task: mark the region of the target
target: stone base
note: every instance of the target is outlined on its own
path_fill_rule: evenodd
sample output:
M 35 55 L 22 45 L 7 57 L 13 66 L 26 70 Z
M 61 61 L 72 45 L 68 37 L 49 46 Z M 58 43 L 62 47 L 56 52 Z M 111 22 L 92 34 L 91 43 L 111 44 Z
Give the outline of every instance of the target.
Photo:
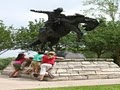
M 96 79 L 107 79 L 120 78 L 120 67 L 116 64 L 114 63 L 112 59 L 97 59 L 94 58 L 90 59 L 69 59 L 61 60 L 57 60 L 56 63 L 53 68 L 51 73 L 53 74 L 55 78 L 54 79 L 50 79 L 49 77 L 44 78 L 47 80 L 53 80 L 57 81 L 62 80 L 79 80 Z M 10 63 L 2 72 L 2 74 L 4 74 L 8 75 L 14 70 L 12 65 Z M 25 70 L 27 70 L 27 68 L 26 66 L 22 72 L 21 72 L 20 76 L 23 77 L 34 79 L 37 79 L 31 75 L 25 74 Z

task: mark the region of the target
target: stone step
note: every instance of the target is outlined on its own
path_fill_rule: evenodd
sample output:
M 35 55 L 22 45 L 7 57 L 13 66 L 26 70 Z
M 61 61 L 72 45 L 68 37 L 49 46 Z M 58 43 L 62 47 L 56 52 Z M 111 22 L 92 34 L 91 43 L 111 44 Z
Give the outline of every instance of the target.
M 114 63 L 112 59 L 97 59 L 91 58 L 93 59 L 66 59 L 62 61 L 58 60 L 57 59 L 56 63 L 53 68 L 51 73 L 53 74 L 55 78 L 51 80 L 80 80 L 83 79 L 81 80 L 88 79 L 103 79 L 116 78 L 120 78 L 120 67 L 116 64 Z M 14 70 L 12 64 L 12 63 L 8 65 L 2 72 L 2 74 L 4 74 L 8 75 Z M 26 66 L 22 72 L 21 71 L 21 76 L 24 77 L 29 78 L 33 78 L 33 79 L 35 78 L 31 75 L 28 75 L 24 73 L 27 68 Z M 52 79 L 48 79 L 50 80 Z

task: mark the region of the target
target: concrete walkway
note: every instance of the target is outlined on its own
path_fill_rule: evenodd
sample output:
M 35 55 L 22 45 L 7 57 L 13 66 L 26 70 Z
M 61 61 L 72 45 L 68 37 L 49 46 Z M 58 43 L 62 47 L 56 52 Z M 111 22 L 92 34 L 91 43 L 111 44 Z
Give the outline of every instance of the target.
M 48 88 L 55 87 L 62 87 L 77 86 L 81 86 L 96 85 L 100 85 L 115 84 L 120 84 L 120 78 L 118 79 L 103 79 L 87 80 L 82 80 L 66 81 L 39 81 L 31 79 L 21 78 L 9 78 L 9 77 L 4 75 L 0 75 L 0 90 L 10 90 L 21 89 L 19 90 L 24 89 L 25 89 L 29 90 L 27 89 L 38 88 L 46 88 L 50 87 Z

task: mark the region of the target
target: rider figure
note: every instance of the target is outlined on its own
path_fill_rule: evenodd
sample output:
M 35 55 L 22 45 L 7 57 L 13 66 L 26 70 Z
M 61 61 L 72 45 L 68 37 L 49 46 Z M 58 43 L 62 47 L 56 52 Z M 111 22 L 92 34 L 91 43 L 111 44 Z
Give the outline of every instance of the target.
M 53 11 L 41 11 L 35 10 L 31 10 L 29 11 L 40 13 L 44 13 L 48 15 L 48 19 L 45 23 L 45 26 L 49 32 L 50 35 L 50 31 L 52 34 L 53 30 L 52 27 L 54 23 L 59 23 L 60 19 L 59 21 L 60 17 L 64 16 L 64 15 L 60 13 L 63 11 L 63 8 L 56 8 L 58 9 L 54 9 Z
M 60 24 L 58 23 L 62 22 L 68 26 L 73 30 L 74 30 L 78 33 L 77 37 L 78 36 L 77 42 L 78 41 L 80 40 L 82 35 L 81 34 L 78 28 L 74 25 L 73 25 L 71 20 L 68 20 L 64 14 L 61 14 L 62 11 L 63 13 L 63 8 L 56 8 L 58 9 L 54 9 L 53 11 L 41 11 L 35 10 L 31 10 L 29 11 L 40 13 L 44 13 L 48 15 L 48 19 L 45 23 L 45 28 L 47 28 L 47 30 L 46 31 L 48 36 L 51 36 L 53 34 L 54 30 L 52 28 L 55 23 L 56 23 Z

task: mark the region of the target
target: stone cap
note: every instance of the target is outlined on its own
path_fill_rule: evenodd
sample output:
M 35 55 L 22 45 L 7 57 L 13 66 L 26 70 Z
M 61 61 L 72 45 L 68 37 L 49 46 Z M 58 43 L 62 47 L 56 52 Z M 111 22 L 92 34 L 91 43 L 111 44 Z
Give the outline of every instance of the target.
M 87 58 L 85 59 L 65 59 L 63 60 L 57 59 L 56 62 L 68 62 L 73 61 L 74 62 L 87 61 L 102 61 L 113 62 L 115 60 L 108 58 Z

